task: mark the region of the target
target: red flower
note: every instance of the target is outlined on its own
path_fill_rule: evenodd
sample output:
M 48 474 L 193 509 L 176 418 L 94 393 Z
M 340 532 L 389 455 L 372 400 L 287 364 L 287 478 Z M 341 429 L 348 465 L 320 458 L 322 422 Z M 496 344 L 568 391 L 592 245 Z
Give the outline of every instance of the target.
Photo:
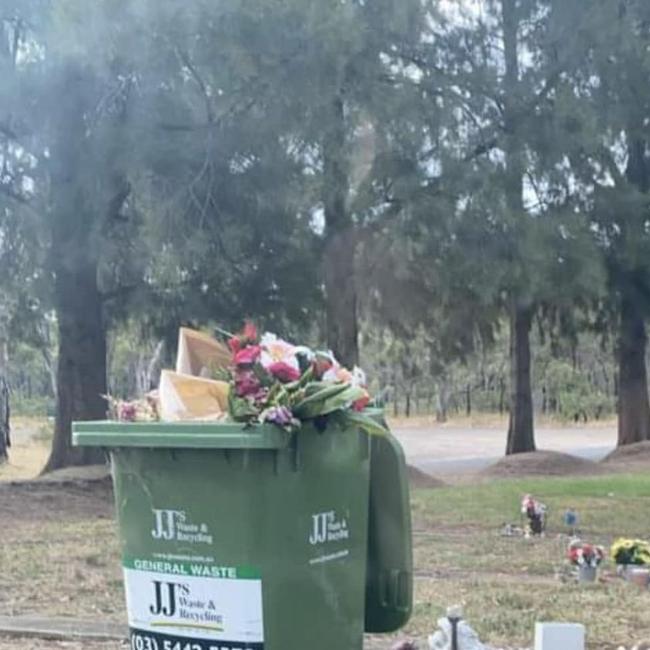
M 230 338 L 228 342 L 228 344 L 232 353 L 235 354 L 239 352 L 242 346 L 240 338 L 237 336 L 233 336 L 235 337 Z
M 258 335 L 257 330 L 254 324 L 250 321 L 246 321 L 243 330 L 242 334 L 242 338 L 247 341 L 252 343 L 257 341 Z
M 363 397 L 354 402 L 352 406 L 354 410 L 358 412 L 363 411 L 367 407 L 370 402 L 370 395 L 366 393 Z
M 276 378 L 283 382 L 290 382 L 298 380 L 300 377 L 300 371 L 294 367 L 284 362 L 277 362 L 272 364 L 268 367 L 268 371 Z
M 261 350 L 260 346 L 250 345 L 236 352 L 234 359 L 235 366 L 246 366 L 254 364 L 261 354 Z
M 319 380 L 322 379 L 323 375 L 329 370 L 333 367 L 333 363 L 332 359 L 327 356 L 317 354 L 313 362 L 313 370 L 315 378 Z

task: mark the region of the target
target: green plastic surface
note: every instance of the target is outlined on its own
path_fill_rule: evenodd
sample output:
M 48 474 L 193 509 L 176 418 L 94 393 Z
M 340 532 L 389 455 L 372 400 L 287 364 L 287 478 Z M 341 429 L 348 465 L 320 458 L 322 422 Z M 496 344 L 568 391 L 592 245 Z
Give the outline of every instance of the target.
M 410 617 L 412 578 L 408 487 L 401 449 L 393 437 L 369 437 L 361 432 L 330 427 L 322 434 L 309 425 L 292 435 L 274 426 L 247 427 L 230 423 L 146 423 L 84 422 L 73 425 L 73 444 L 106 447 L 110 450 L 129 610 L 133 649 L 140 650 L 302 650 L 362 650 L 364 631 L 393 631 Z M 221 583 L 261 591 L 263 640 L 225 639 L 190 620 L 186 630 L 158 618 L 145 630 L 139 622 L 158 609 L 169 608 L 169 589 L 195 588 L 185 573 L 199 570 L 219 574 L 222 570 L 235 581 Z M 233 608 L 242 596 L 233 596 L 230 603 L 215 597 L 214 608 Z M 175 538 L 169 522 L 188 531 L 184 538 Z M 245 597 L 240 608 L 244 616 L 255 618 Z M 193 607 L 208 606 L 197 597 L 188 601 Z
M 408 479 L 403 451 L 400 444 L 392 435 L 382 437 L 375 436 L 371 440 L 371 458 L 369 512 L 369 527 L 365 621 L 365 631 L 371 633 L 393 632 L 406 624 L 412 614 L 413 574 L 411 520 Z
M 169 422 L 129 423 L 110 421 L 101 422 L 77 422 L 73 424 L 72 440 L 74 446 L 177 448 L 189 449 L 194 448 L 221 449 L 284 449 L 291 443 L 291 434 L 276 426 L 264 425 L 249 427 L 234 423 L 207 423 Z

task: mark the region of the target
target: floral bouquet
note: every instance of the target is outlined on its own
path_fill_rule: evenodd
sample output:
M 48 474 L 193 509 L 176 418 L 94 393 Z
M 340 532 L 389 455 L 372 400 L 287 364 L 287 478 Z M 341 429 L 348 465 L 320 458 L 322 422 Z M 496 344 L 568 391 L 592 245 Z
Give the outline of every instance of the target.
M 546 521 L 546 513 L 547 509 L 546 505 L 527 494 L 523 497 L 521 505 L 521 513 L 527 518 L 526 535 L 541 535 L 544 533 Z
M 650 565 L 650 542 L 644 541 L 645 540 L 620 538 L 613 543 L 610 553 L 612 560 L 618 565 Z
M 340 365 L 330 352 L 315 351 L 303 346 L 296 346 L 268 332 L 260 337 L 254 325 L 248 322 L 241 333 L 229 338 L 228 344 L 232 353 L 232 362 L 226 377 L 230 383 L 229 402 L 229 415 L 234 421 L 248 423 L 271 423 L 293 432 L 304 421 L 312 421 L 317 428 L 324 428 L 327 421 L 338 420 L 345 426 L 356 426 L 371 434 L 385 434 L 386 429 L 363 411 L 372 402 L 366 386 L 366 376 L 360 368 L 349 370 Z
M 597 568 L 603 561 L 605 557 L 605 551 L 603 547 L 585 543 L 578 539 L 575 539 L 570 542 L 567 552 L 567 558 L 572 565 L 579 567 Z

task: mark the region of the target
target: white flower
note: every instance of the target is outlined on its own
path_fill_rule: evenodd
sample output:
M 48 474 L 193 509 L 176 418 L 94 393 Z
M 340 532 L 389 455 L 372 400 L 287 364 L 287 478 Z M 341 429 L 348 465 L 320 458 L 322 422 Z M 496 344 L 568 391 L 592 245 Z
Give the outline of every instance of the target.
M 352 373 L 352 385 L 358 387 L 367 387 L 367 378 L 365 373 L 359 366 L 355 366 Z
M 295 346 L 271 333 L 266 333 L 261 337 L 260 344 L 262 349 L 260 357 L 260 362 L 263 367 L 268 370 L 270 366 L 276 363 L 283 363 L 299 371 L 299 365 L 297 353 L 301 350 Z

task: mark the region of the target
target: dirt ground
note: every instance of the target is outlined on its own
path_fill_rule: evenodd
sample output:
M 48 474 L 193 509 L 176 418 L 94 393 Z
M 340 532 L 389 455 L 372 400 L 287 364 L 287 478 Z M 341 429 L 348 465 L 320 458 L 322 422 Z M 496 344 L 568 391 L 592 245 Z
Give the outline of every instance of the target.
M 0 484 L 0 612 L 5 615 L 76 616 L 83 618 L 101 617 L 108 620 L 122 620 L 123 612 L 120 563 L 112 511 L 112 499 L 109 482 L 105 481 L 81 484 L 69 483 L 54 484 L 45 481 L 37 483 Z

